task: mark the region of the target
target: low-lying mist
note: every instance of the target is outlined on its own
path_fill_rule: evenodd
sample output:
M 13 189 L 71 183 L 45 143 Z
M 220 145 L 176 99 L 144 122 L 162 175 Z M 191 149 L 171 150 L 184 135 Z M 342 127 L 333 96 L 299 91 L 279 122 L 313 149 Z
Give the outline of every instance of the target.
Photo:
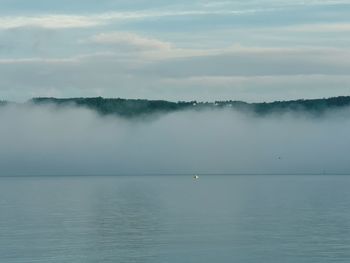
M 322 117 L 315 118 L 301 113 L 295 114 L 272 115 L 261 117 L 229 110 L 184 111 L 160 115 L 150 119 L 138 119 L 128 120 L 112 116 L 103 117 L 88 109 L 73 107 L 42 106 L 27 105 L 9 105 L 0 108 L 0 175 L 99 175 L 128 174 L 239 173 L 350 173 L 349 153 L 350 141 L 348 137 L 350 133 L 350 109 L 329 113 Z

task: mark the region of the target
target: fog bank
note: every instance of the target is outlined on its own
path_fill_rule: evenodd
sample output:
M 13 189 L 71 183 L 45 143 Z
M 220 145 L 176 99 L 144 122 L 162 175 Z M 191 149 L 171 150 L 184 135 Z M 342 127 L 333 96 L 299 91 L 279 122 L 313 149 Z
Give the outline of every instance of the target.
M 126 174 L 239 173 L 350 173 L 349 151 L 350 147 L 350 113 L 349 109 L 330 113 L 321 118 L 293 114 L 273 115 L 266 117 L 259 117 L 230 110 L 203 111 L 199 112 L 189 111 L 165 114 L 150 120 L 127 120 L 116 117 L 101 117 L 94 112 L 83 108 L 69 107 L 22 105 L 9 105 L 0 108 L 0 175 L 113 175 Z

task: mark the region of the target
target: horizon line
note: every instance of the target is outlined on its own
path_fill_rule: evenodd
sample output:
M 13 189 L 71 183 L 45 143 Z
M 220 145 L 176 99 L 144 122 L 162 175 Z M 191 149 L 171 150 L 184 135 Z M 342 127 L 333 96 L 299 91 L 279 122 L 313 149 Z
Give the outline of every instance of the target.
M 346 176 L 350 175 L 350 172 L 342 173 L 333 173 L 329 172 L 323 173 L 291 173 L 286 173 L 125 173 L 103 174 L 32 174 L 0 175 L 0 178 L 4 178 L 15 177 L 19 178 L 22 177 L 48 177 L 52 176 L 59 177 L 110 177 L 119 176 L 123 177 L 130 176 L 191 176 L 195 175 L 202 176 Z

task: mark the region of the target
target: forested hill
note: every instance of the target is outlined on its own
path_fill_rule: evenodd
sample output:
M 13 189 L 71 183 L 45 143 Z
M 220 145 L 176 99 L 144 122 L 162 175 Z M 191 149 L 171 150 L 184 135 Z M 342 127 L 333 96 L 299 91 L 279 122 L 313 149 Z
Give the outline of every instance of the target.
M 88 108 L 94 110 L 103 115 L 114 114 L 125 117 L 132 117 L 148 115 L 154 113 L 163 113 L 184 110 L 218 109 L 223 108 L 252 112 L 259 115 L 264 115 L 273 113 L 300 112 L 317 115 L 321 115 L 330 110 L 339 109 L 350 106 L 350 96 L 338 97 L 323 99 L 302 100 L 284 101 L 278 101 L 266 103 L 248 103 L 240 101 L 230 101 L 200 102 L 193 101 L 185 102 L 173 102 L 161 100 L 126 99 L 116 98 L 117 99 L 100 97 L 92 98 L 70 98 L 66 99 L 48 98 L 33 98 L 30 102 L 37 105 L 46 104 L 53 104 L 59 106 L 65 106 L 74 105 Z M 3 101 L 1 104 L 6 104 Z

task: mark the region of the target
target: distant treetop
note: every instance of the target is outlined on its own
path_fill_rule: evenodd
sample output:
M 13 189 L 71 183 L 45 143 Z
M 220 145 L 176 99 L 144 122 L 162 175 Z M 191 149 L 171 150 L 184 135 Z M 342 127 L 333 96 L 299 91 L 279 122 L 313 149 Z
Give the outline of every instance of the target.
M 105 115 L 115 114 L 124 117 L 135 117 L 147 115 L 155 113 L 166 113 L 183 110 L 219 109 L 225 108 L 251 112 L 258 115 L 265 115 L 275 113 L 300 112 L 304 112 L 315 115 L 321 115 L 329 110 L 338 109 L 350 106 L 350 96 L 317 99 L 305 99 L 286 101 L 281 101 L 257 103 L 249 103 L 241 101 L 221 101 L 209 102 L 185 101 L 173 102 L 162 100 L 130 99 L 93 97 L 94 98 L 64 98 L 64 99 L 45 97 L 34 98 L 29 101 L 37 105 L 44 104 L 53 104 L 57 106 L 65 106 L 74 105 L 80 107 L 85 107 L 96 111 L 100 114 Z M 0 104 L 6 103 L 3 100 Z

